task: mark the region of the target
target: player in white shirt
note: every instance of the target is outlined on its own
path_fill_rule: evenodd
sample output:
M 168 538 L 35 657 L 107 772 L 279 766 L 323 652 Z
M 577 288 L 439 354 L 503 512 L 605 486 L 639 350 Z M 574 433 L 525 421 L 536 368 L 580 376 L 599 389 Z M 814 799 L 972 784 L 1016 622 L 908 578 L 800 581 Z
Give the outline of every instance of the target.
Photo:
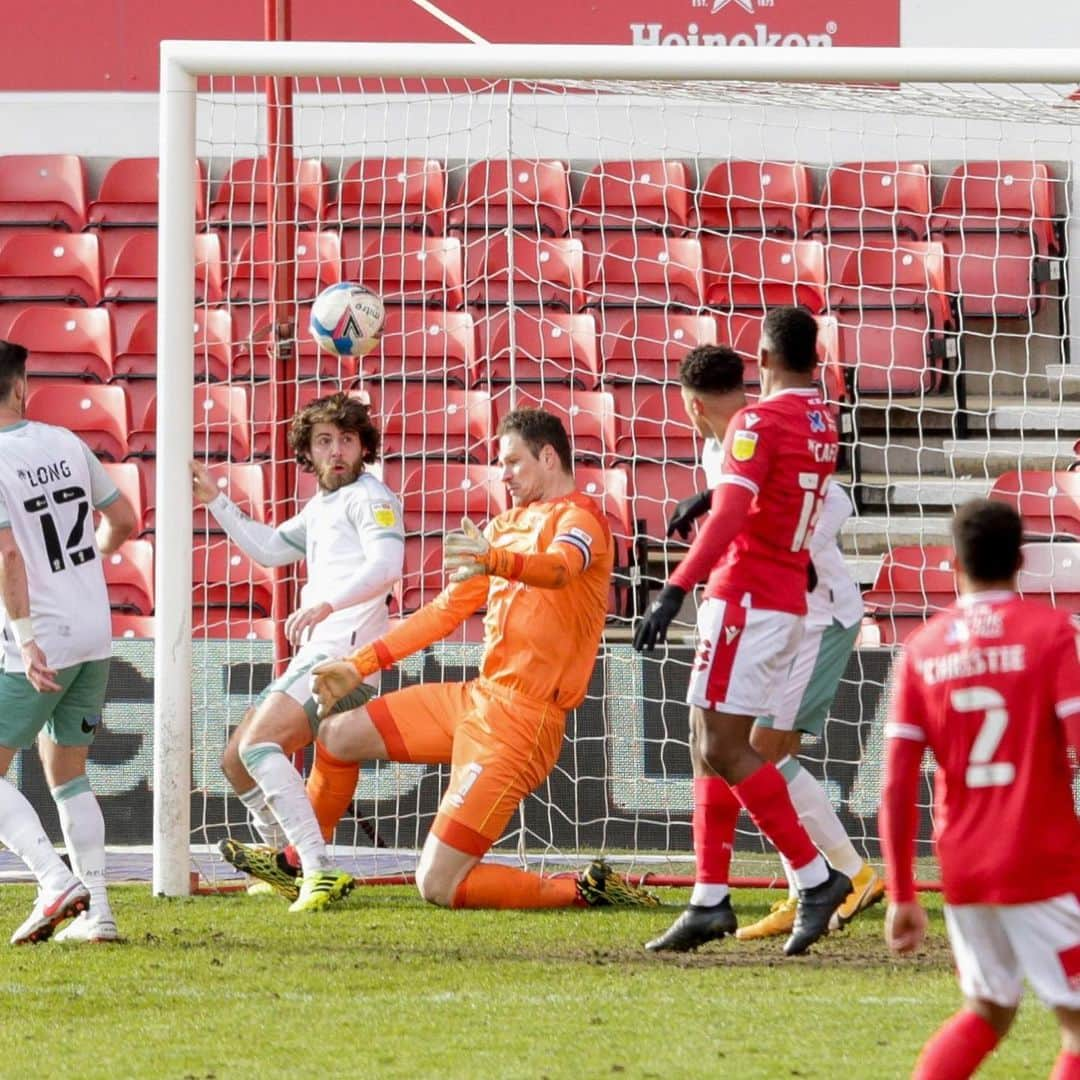
M 137 527 L 134 511 L 86 445 L 69 430 L 24 419 L 27 392 L 25 347 L 0 340 L 0 591 L 3 603 L 3 670 L 0 674 L 0 842 L 25 862 L 40 885 L 30 917 L 11 935 L 13 945 L 46 941 L 63 921 L 78 916 L 55 939 L 69 941 L 114 941 L 118 935 L 105 886 L 105 829 L 103 815 L 86 777 L 86 759 L 103 712 L 111 651 L 111 616 L 101 557 L 115 551 Z M 36 739 L 72 865 L 70 871 L 51 844 L 34 809 L 22 793 L 4 777 L 17 751 L 29 749 Z M 103 516 L 95 534 L 91 509 Z
M 344 808 L 333 792 L 328 792 L 332 807 L 320 808 L 321 783 L 307 792 L 289 757 L 312 742 L 317 733 L 317 706 L 312 696 L 310 672 L 319 662 L 350 653 L 383 635 L 388 625 L 387 597 L 403 572 L 404 540 L 400 503 L 381 480 L 365 468 L 378 457 L 379 433 L 365 404 L 341 392 L 309 403 L 292 421 L 290 444 L 302 469 L 316 474 L 319 490 L 297 515 L 275 528 L 246 517 L 213 483 L 204 464 L 192 462 L 193 491 L 235 543 L 251 558 L 264 566 L 280 566 L 306 559 L 308 576 L 298 609 L 287 618 L 284 631 L 295 652 L 285 674 L 270 685 L 233 734 L 222 759 L 223 770 L 246 809 L 265 847 L 249 847 L 230 838 L 221 843 L 222 854 L 234 865 L 271 885 L 293 901 L 305 885 L 280 851 L 292 820 L 311 821 L 310 794 L 315 807 L 315 829 L 331 833 Z M 350 800 L 358 773 L 353 764 L 342 767 L 316 742 L 316 766 L 339 774 L 336 787 Z M 364 704 L 377 690 L 377 676 L 338 707 L 343 711 Z M 352 884 L 334 878 L 332 883 L 320 880 L 318 886 L 345 892 Z
M 751 745 L 766 759 L 774 762 L 787 783 L 792 802 L 813 842 L 831 865 L 852 879 L 852 891 L 833 917 L 833 929 L 843 926 L 859 912 L 884 897 L 884 884 L 877 872 L 856 852 L 822 785 L 798 763 L 802 732 L 820 738 L 858 633 L 864 610 L 860 590 L 849 574 L 839 544 L 839 531 L 853 510 L 849 497 L 834 480 L 830 480 L 810 545 L 812 573 L 801 640 L 784 684 L 783 696 L 774 715 L 759 717 L 751 735 Z M 685 539 L 694 520 L 708 512 L 712 493 L 723 473 L 723 438 L 731 412 L 713 410 L 716 414 L 701 418 L 713 432 L 704 442 L 702 462 L 708 490 L 679 502 L 668 524 L 668 536 L 679 533 Z M 774 904 L 770 913 L 756 923 L 737 929 L 736 938 L 750 940 L 792 932 L 799 893 L 790 866 L 782 859 L 789 886 L 789 897 Z M 733 402 L 725 397 L 725 410 Z

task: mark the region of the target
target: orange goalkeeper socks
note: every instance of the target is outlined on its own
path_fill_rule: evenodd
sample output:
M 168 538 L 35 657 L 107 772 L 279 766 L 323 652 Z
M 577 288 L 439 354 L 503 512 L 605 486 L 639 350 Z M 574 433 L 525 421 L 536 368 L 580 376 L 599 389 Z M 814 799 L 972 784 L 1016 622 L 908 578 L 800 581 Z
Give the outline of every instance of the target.
M 336 826 L 353 800 L 360 769 L 359 763 L 344 761 L 333 756 L 320 742 L 316 741 L 314 763 L 306 784 L 306 793 L 314 809 L 324 841 L 328 842 L 332 839 Z
M 511 867 L 496 864 L 480 863 L 472 869 L 457 888 L 452 905 L 453 909 L 534 909 L 582 906 L 575 877 L 548 878 Z

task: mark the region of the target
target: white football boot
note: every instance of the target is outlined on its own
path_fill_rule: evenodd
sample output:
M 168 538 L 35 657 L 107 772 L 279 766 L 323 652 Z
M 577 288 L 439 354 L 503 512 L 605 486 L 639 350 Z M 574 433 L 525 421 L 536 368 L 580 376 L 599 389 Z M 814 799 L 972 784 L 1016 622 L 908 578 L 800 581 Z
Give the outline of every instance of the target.
M 13 945 L 44 942 L 49 939 L 61 923 L 78 915 L 88 909 L 90 902 L 90 893 L 80 880 L 73 878 L 67 888 L 60 893 L 47 896 L 40 892 L 30 915 L 11 937 L 10 941 Z
M 56 934 L 54 940 L 59 943 L 101 943 L 118 941 L 120 937 L 112 910 L 98 911 L 92 907 L 82 913 L 72 922 Z

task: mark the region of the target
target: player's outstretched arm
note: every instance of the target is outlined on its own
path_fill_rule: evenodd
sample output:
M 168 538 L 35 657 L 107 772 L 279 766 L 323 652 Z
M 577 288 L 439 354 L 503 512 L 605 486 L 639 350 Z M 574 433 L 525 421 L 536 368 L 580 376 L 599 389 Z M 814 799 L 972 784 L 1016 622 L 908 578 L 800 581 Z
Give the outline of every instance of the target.
M 304 544 L 305 528 L 302 516 L 298 515 L 277 528 L 255 521 L 247 516 L 215 486 L 207 468 L 202 462 L 192 461 L 190 465 L 192 476 L 192 491 L 196 500 L 204 504 L 229 537 L 252 559 L 263 566 L 275 566 L 286 565 L 304 558 L 306 554 Z
M 380 638 L 346 658 L 321 664 L 312 669 L 312 683 L 314 695 L 319 703 L 319 717 L 327 716 L 336 702 L 357 688 L 365 678 L 439 641 L 483 606 L 487 599 L 488 583 L 486 577 L 475 577 L 463 583 L 452 584 L 430 603 L 419 609 Z
M 133 507 L 127 497 L 119 493 L 116 498 L 100 510 L 102 517 L 95 534 L 96 543 L 101 554 L 107 556 L 115 552 L 135 532 L 137 525 L 137 518 Z
M 0 527 L 0 592 L 10 625 L 21 654 L 27 678 L 38 692 L 58 692 L 62 689 L 55 679 L 56 671 L 49 667 L 46 657 L 35 640 L 31 612 L 25 564 L 9 525 L 5 524 Z

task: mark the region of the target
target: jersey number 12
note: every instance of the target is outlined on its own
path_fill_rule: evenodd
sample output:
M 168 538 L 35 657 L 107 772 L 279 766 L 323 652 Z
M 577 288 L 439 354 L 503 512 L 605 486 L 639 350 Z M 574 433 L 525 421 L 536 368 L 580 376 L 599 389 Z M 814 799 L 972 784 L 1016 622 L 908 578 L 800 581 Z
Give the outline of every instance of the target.
M 90 516 L 90 505 L 84 489 L 78 486 L 71 486 L 52 491 L 52 498 L 57 507 L 73 504 L 76 514 L 75 520 L 62 545 L 55 517 L 50 509 L 48 498 L 43 494 L 23 502 L 24 510 L 38 517 L 42 532 L 47 558 L 52 572 L 56 573 L 65 569 L 65 554 L 72 566 L 78 566 L 96 558 L 93 544 L 83 545 L 86 524 Z

